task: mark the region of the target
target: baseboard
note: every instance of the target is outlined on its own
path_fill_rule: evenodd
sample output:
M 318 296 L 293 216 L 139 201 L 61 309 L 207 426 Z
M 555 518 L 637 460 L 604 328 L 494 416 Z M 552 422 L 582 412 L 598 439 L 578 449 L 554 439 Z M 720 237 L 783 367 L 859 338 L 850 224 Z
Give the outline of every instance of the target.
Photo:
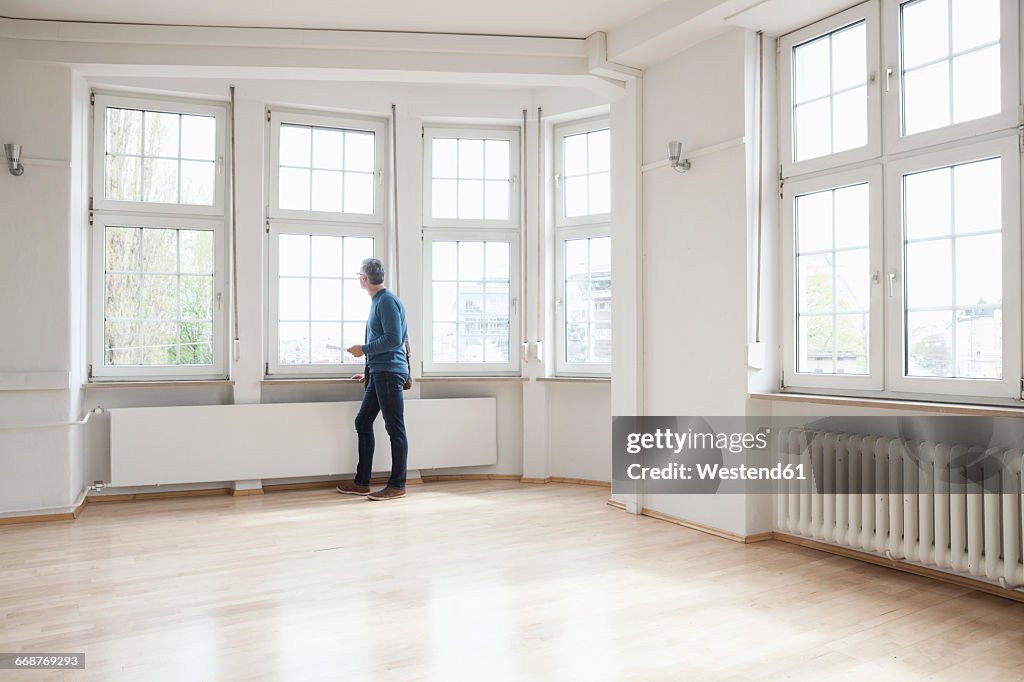
M 893 560 L 867 552 L 844 547 L 776 531 L 772 535 L 771 539 L 843 557 L 932 579 L 957 586 L 967 588 L 1019 602 L 1024 604 L 1024 591 L 1006 588 L 973 578 L 899 560 Z
M 611 498 L 606 501 L 607 505 L 618 510 L 622 511 L 626 511 L 626 505 L 622 502 Z
M 244 489 L 233 488 L 230 492 L 231 496 L 236 497 L 258 495 L 263 495 L 265 490 L 261 487 L 262 488 Z
M 421 478 L 423 482 L 465 481 L 494 480 L 506 480 L 520 482 L 521 476 L 514 474 L 437 474 L 429 475 L 423 474 Z
M 743 544 L 752 544 L 773 539 L 773 532 L 767 532 L 744 536 L 707 525 L 691 521 L 647 508 L 642 508 L 640 515 L 674 524 L 727 540 Z M 626 504 L 614 499 L 608 499 L 605 504 L 618 510 L 626 511 Z
M 232 489 L 228 488 L 206 488 L 208 489 L 144 492 L 136 493 L 95 495 L 88 498 L 91 503 L 118 503 L 160 499 L 168 499 L 190 497 L 198 497 L 224 495 L 231 495 Z
M 520 482 L 524 484 L 542 484 L 555 483 L 581 485 L 610 488 L 611 486 L 610 482 L 591 479 L 576 478 L 555 476 L 550 476 L 543 478 L 521 477 Z
M 20 512 L 15 512 L 8 516 L 0 516 L 0 526 L 53 521 L 72 521 L 78 518 L 82 511 L 88 503 L 87 490 L 83 489 L 74 503 L 65 507 L 42 508 Z

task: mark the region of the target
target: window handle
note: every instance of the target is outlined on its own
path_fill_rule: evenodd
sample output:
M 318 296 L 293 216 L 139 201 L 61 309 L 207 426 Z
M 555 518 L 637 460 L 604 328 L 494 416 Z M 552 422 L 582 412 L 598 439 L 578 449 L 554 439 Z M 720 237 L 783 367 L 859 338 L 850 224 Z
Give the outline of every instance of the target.
M 215 296 L 215 301 L 216 309 L 219 311 L 221 307 L 222 301 L 222 294 L 221 292 L 217 292 Z
M 891 81 L 894 71 L 892 67 L 886 68 L 885 87 L 885 91 L 886 93 L 890 92 L 890 87 Z
M 383 173 L 382 168 L 378 168 L 377 170 L 378 184 L 380 187 L 383 183 Z
M 560 187 L 562 178 L 560 174 L 555 174 L 554 177 L 554 182 L 556 187 Z
M 889 296 L 892 297 L 894 296 L 894 285 L 897 275 L 897 274 L 894 270 L 888 274 L 888 278 Z
M 518 312 L 518 297 L 513 297 L 511 303 L 511 309 L 513 314 L 517 314 Z

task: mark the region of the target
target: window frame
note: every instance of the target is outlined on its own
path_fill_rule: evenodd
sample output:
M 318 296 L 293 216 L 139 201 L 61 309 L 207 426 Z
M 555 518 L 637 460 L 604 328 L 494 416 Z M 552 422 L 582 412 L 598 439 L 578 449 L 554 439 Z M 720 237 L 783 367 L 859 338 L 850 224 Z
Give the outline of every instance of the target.
M 892 154 L 916 150 L 947 142 L 951 142 L 1011 128 L 1016 129 L 1019 124 L 1020 94 L 1019 10 L 1016 0 L 1000 0 L 1000 63 L 1001 111 L 990 116 L 903 136 L 903 78 L 900 22 L 902 5 L 915 0 L 885 0 L 882 12 L 883 23 L 886 28 L 882 51 L 886 69 L 893 69 L 888 90 L 882 98 L 886 133 L 885 145 L 887 153 Z
M 783 177 L 815 172 L 876 158 L 881 155 L 881 112 L 879 104 L 881 94 L 879 56 L 880 52 L 878 0 L 870 0 L 779 38 L 779 107 L 780 159 Z M 865 146 L 800 161 L 794 160 L 794 107 L 792 102 L 793 92 L 793 51 L 796 47 L 864 20 L 866 28 L 867 110 L 868 140 Z
M 421 366 L 423 376 L 520 376 L 520 344 L 517 340 L 521 310 L 519 298 L 521 274 L 519 270 L 520 246 L 520 232 L 516 229 L 500 229 L 490 228 L 480 229 L 424 228 L 423 233 L 423 273 L 424 339 Z M 509 243 L 509 288 L 510 302 L 509 339 L 509 363 L 441 363 L 433 361 L 433 243 L 437 241 L 500 241 Z
M 157 216 L 145 213 L 95 213 L 92 227 L 90 265 L 90 301 L 92 312 L 89 317 L 89 337 L 90 379 L 109 381 L 122 379 L 132 381 L 148 380 L 159 381 L 180 379 L 184 377 L 191 379 L 224 379 L 227 375 L 227 254 L 226 230 L 222 219 L 209 218 Z M 213 331 L 213 348 L 214 356 L 212 365 L 144 365 L 106 366 L 104 362 L 104 332 L 105 236 L 107 227 L 163 228 L 213 231 L 214 236 Z
M 273 379 L 300 378 L 314 376 L 325 378 L 349 377 L 363 371 L 365 364 L 364 358 L 352 363 L 308 364 L 289 365 L 280 362 L 279 336 L 279 236 L 285 234 L 342 237 L 365 237 L 374 239 L 374 258 L 386 251 L 385 236 L 379 227 L 329 224 L 294 221 L 272 220 L 269 225 L 267 250 L 268 266 L 268 277 L 265 295 L 266 305 L 265 318 L 267 322 L 265 335 L 267 352 L 264 377 Z
M 97 211 L 126 212 L 137 214 L 224 216 L 226 212 L 226 186 L 227 108 L 223 105 L 186 99 L 174 99 L 155 97 L 142 97 L 100 92 L 94 92 L 93 120 L 92 199 L 92 210 Z M 177 114 L 213 116 L 216 121 L 216 134 L 214 203 L 210 206 L 188 204 L 122 201 L 105 198 L 106 112 L 107 107 Z
M 316 222 L 384 225 L 387 221 L 389 167 L 388 148 L 389 122 L 385 119 L 336 113 L 301 111 L 282 109 L 268 109 L 269 127 L 267 182 L 268 218 L 296 222 Z M 282 209 L 279 205 L 280 165 L 280 134 L 282 125 L 311 126 L 374 133 L 374 147 L 377 182 L 374 200 L 374 213 L 368 214 L 289 209 Z
M 1022 332 L 1021 299 L 1022 273 L 1021 266 L 1020 155 L 1018 135 L 1011 135 L 901 159 L 888 164 L 886 179 L 886 224 L 889 228 L 886 237 L 886 273 L 896 273 L 894 293 L 890 298 L 886 319 L 887 341 L 887 358 L 890 376 L 887 382 L 893 392 L 908 393 L 1022 399 Z M 906 291 L 903 212 L 904 200 L 902 188 L 904 175 L 997 157 L 1001 157 L 1002 173 L 1002 218 L 1003 298 L 1002 307 L 1003 379 L 983 379 L 906 376 L 905 317 L 904 311 Z
M 610 119 L 606 116 L 601 116 L 557 125 L 554 128 L 554 146 L 553 163 L 555 226 L 559 228 L 598 224 L 609 224 L 611 220 L 611 212 L 572 217 L 566 217 L 564 213 L 564 178 L 563 174 L 564 156 L 564 138 L 580 134 L 600 131 L 607 129 L 611 135 Z M 614 174 L 610 164 L 609 173 Z
M 520 223 L 521 169 L 520 128 L 507 126 L 449 126 L 438 124 L 430 124 L 422 127 L 423 151 L 423 226 L 435 228 L 457 227 L 489 229 L 493 230 L 512 229 L 518 230 Z M 508 141 L 510 145 L 509 194 L 509 216 L 508 220 L 484 219 L 437 218 L 432 217 L 432 176 L 433 142 L 435 138 L 458 138 Z
M 880 390 L 884 388 L 885 350 L 884 327 L 884 303 L 881 273 L 883 266 L 883 172 L 881 164 L 819 176 L 785 184 L 783 190 L 783 224 L 785 228 L 782 247 L 783 269 L 783 324 L 784 372 L 787 387 L 848 389 L 853 390 Z M 868 375 L 840 374 L 821 374 L 797 371 L 799 318 L 796 305 L 797 271 L 795 258 L 797 251 L 797 233 L 795 221 L 795 203 L 799 196 L 866 183 L 869 191 L 869 258 L 871 279 L 868 350 Z
M 556 355 L 556 376 L 577 377 L 607 377 L 611 375 L 611 363 L 570 363 L 566 361 L 566 355 L 565 284 L 565 245 L 567 241 L 579 239 L 610 238 L 610 232 L 606 225 L 585 225 L 558 229 L 556 234 L 555 263 L 556 291 L 555 309 Z M 612 276 L 612 297 L 614 297 L 614 276 Z

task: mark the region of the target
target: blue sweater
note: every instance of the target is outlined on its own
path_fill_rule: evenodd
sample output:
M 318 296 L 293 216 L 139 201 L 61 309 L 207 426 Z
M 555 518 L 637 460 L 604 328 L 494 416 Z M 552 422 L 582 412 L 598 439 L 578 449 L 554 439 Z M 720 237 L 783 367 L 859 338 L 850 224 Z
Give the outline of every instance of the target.
M 405 349 L 405 342 L 407 335 L 406 309 L 398 297 L 386 289 L 382 289 L 373 296 L 367 326 L 366 342 L 362 349 L 367 359 L 367 367 L 371 372 L 384 371 L 408 375 L 408 362 Z

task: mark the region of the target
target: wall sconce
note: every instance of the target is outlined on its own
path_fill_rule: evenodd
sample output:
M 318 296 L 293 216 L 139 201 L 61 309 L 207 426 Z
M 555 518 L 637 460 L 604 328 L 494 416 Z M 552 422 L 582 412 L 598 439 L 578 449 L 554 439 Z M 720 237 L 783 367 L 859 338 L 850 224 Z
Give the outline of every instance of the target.
M 678 141 L 674 140 L 669 142 L 669 164 L 676 172 L 683 173 L 691 170 L 691 162 L 687 159 L 680 159 L 682 151 L 682 143 Z
M 25 170 L 21 160 L 22 145 L 17 144 L 8 143 L 4 145 L 4 153 L 9 166 L 9 172 L 15 176 L 21 176 Z

